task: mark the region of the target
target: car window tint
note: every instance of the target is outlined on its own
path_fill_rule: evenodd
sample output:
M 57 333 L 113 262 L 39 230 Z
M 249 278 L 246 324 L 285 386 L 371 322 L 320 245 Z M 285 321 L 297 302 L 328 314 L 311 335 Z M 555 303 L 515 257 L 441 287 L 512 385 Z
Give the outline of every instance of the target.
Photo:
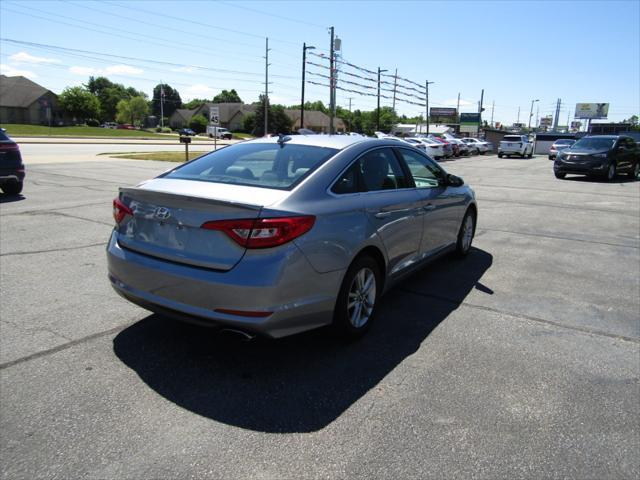
M 402 157 L 413 177 L 416 187 L 421 188 L 433 188 L 439 186 L 439 181 L 444 175 L 441 169 L 428 159 L 416 152 L 413 152 L 407 149 L 399 149 Z
M 364 190 L 369 191 L 390 190 L 404 188 L 408 188 L 408 183 L 405 175 L 398 161 L 393 152 L 390 148 L 374 149 L 361 157 L 359 162 L 361 169 L 360 173 Z
M 272 143 L 245 143 L 224 148 L 203 156 L 165 174 L 165 178 L 170 178 L 232 184 L 237 184 L 282 189 L 290 189 L 303 177 L 315 169 L 339 151 L 331 148 L 292 144 L 281 145 Z
M 361 169 L 360 159 L 358 160 L 335 182 L 331 190 L 334 194 L 345 194 L 356 193 L 359 191 L 358 184 L 358 174 Z

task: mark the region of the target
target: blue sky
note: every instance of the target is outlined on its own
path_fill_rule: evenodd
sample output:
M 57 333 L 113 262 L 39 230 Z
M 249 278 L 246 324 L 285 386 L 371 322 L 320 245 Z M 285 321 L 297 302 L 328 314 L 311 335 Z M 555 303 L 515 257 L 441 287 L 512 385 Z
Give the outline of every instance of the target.
M 343 60 L 373 71 L 379 67 L 421 84 L 426 80 L 436 82 L 430 86 L 430 106 L 454 106 L 460 92 L 462 112 L 475 110 L 483 87 L 486 121 L 495 102 L 494 120 L 509 124 L 516 121 L 520 106 L 520 122 L 527 122 L 532 99 L 540 117 L 554 113 L 556 100 L 562 98 L 561 124 L 573 113 L 576 102 L 610 102 L 609 118 L 618 121 L 640 112 L 640 1 L 522 1 L 400 2 L 378 1 L 340 2 L 295 1 L 287 2 L 129 1 L 53 0 L 45 1 L 1 0 L 0 5 L 0 36 L 37 45 L 0 42 L 0 61 L 4 75 L 24 74 L 58 94 L 67 86 L 85 83 L 89 75 L 103 75 L 151 94 L 153 86 L 162 80 L 178 89 L 183 99 L 212 97 L 223 89 L 235 88 L 245 102 L 255 101 L 264 87 L 265 36 L 270 41 L 270 97 L 275 103 L 297 104 L 300 100 L 302 42 L 315 46 L 318 53 L 329 51 L 328 25 L 333 27 L 341 40 Z M 375 108 L 376 97 L 360 95 L 367 90 L 343 84 L 359 93 L 338 92 L 337 101 L 340 106 L 364 109 Z M 307 83 L 306 99 L 328 101 L 328 88 Z M 397 112 L 409 115 L 425 112 L 423 107 L 397 102 Z M 310 65 L 307 79 L 326 84 L 320 75 L 327 70 Z M 369 83 L 343 74 L 340 79 Z M 52 47 L 84 50 L 91 53 L 73 52 Z M 312 61 L 322 64 L 324 60 L 310 56 Z M 383 99 L 381 105 L 391 105 L 391 100 Z

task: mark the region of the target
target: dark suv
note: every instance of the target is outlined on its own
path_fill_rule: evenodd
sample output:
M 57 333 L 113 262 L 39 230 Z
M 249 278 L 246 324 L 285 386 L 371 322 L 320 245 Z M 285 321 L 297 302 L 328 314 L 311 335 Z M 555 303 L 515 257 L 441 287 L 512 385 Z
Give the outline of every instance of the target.
M 626 173 L 633 178 L 638 178 L 640 169 L 640 148 L 633 138 L 623 135 L 601 135 L 599 136 L 586 136 L 579 140 L 570 147 L 558 152 L 554 165 L 554 171 L 556 178 L 564 178 L 567 173 L 606 177 L 608 180 L 612 180 L 618 173 Z
M 4 131 L 4 129 L 0 129 L 0 187 L 5 194 L 16 195 L 22 191 L 25 174 L 25 169 L 22 160 L 18 144 L 9 138 Z

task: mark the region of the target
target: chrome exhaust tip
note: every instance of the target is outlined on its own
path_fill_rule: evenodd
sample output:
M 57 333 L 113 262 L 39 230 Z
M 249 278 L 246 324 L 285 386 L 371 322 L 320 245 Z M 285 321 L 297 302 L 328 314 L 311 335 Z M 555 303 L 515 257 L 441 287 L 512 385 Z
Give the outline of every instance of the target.
M 219 334 L 230 334 L 239 337 L 243 341 L 248 342 L 254 339 L 255 335 L 240 330 L 228 328 L 224 328 L 220 330 L 219 329 Z

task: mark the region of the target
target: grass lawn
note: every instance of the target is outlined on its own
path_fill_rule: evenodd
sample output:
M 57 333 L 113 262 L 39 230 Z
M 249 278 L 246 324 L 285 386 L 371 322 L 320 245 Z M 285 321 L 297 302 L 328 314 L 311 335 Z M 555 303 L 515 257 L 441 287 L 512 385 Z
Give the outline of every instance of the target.
M 239 132 L 233 132 L 232 134 L 234 139 L 248 140 L 256 138 L 256 137 L 250 134 Z
M 51 127 L 36 125 L 12 124 L 2 124 L 1 127 L 6 129 L 8 136 L 53 136 L 86 137 L 121 137 L 128 138 L 132 137 L 137 138 L 160 138 L 169 139 L 174 137 L 163 135 L 152 132 L 137 130 L 129 130 L 109 129 L 97 127 L 74 126 L 64 127 Z
M 160 161 L 181 162 L 185 162 L 185 152 L 179 152 L 167 151 L 165 152 L 156 152 L 134 153 L 104 153 L 100 155 L 106 155 L 113 158 L 131 159 L 138 160 L 153 160 Z M 196 158 L 208 152 L 209 151 L 189 151 L 189 160 Z

